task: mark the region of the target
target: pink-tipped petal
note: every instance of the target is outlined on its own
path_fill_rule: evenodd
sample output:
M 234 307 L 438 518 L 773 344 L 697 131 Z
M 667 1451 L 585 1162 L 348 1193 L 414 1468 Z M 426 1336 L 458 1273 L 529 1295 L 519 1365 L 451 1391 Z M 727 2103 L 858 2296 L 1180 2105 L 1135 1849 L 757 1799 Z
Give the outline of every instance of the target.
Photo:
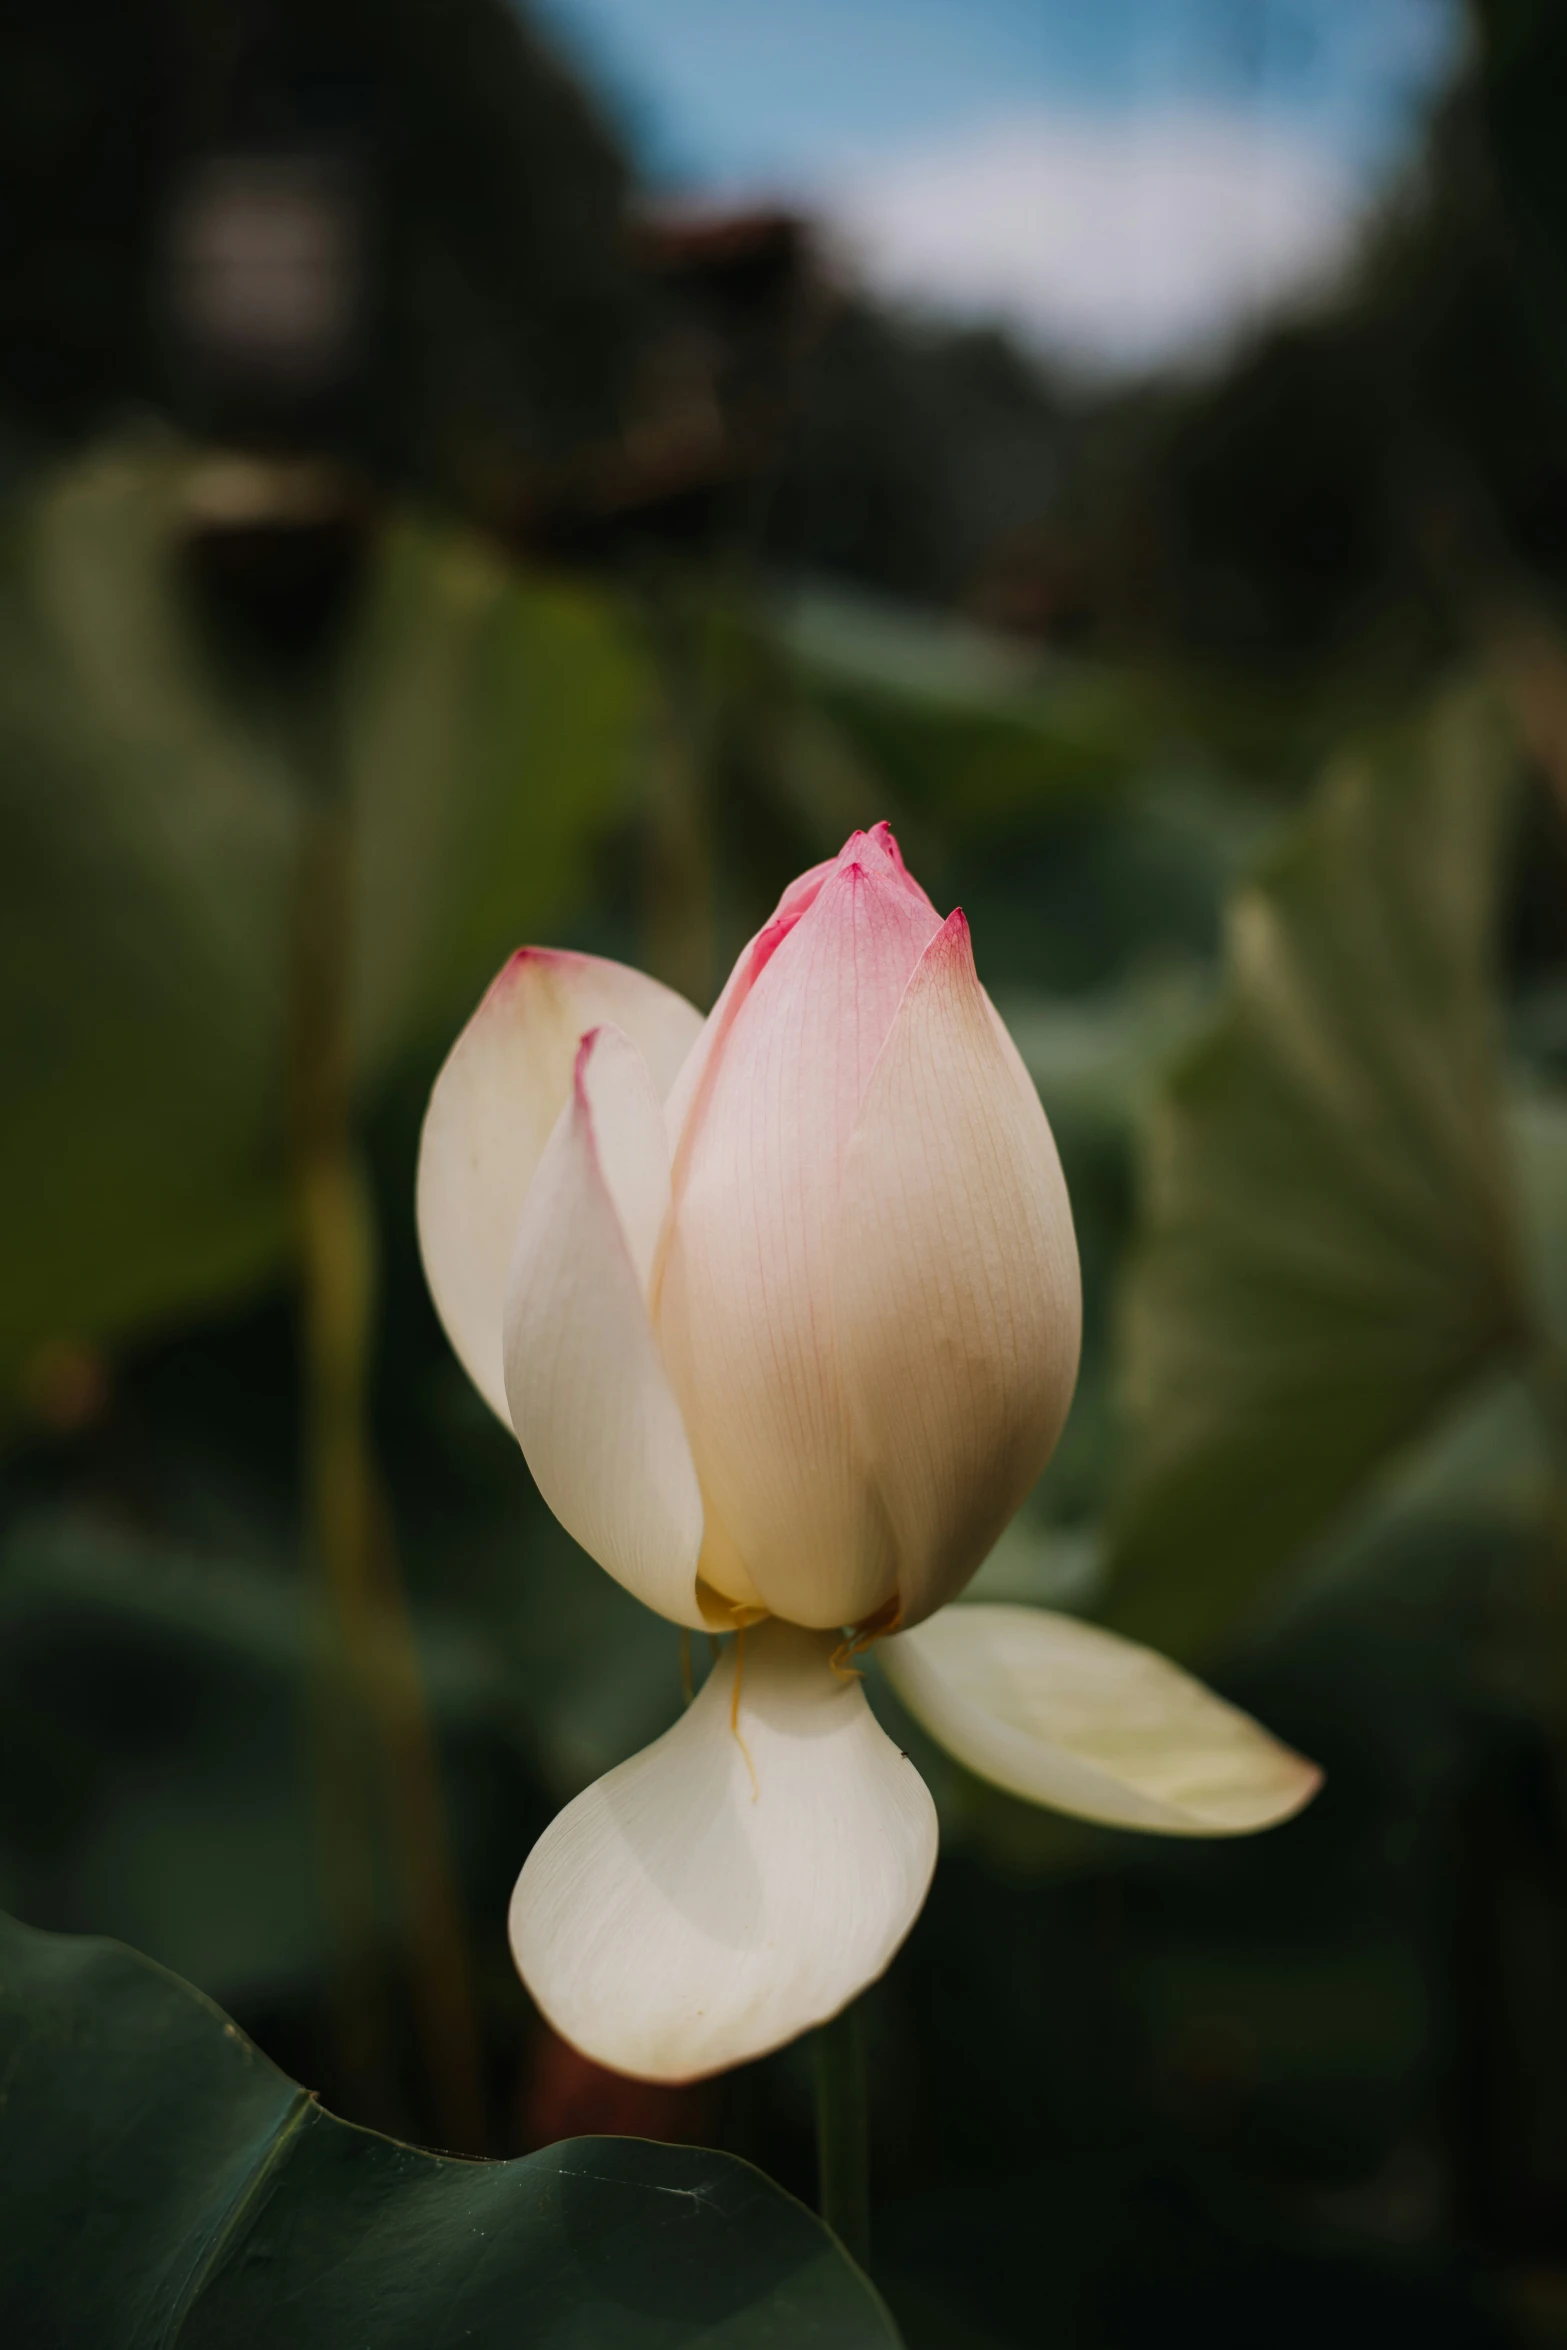
M 753 2059 L 834 2015 L 886 1969 L 922 1907 L 937 1858 L 935 1806 L 913 1766 L 876 1724 L 858 1679 L 836 1677 L 828 1664 L 831 1641 L 772 1622 L 745 1634 L 736 1730 L 730 1727 L 737 1654 L 728 1650 L 685 1715 L 658 1742 L 586 1790 L 551 1825 L 528 1858 L 513 1896 L 509 1931 L 517 1966 L 532 1996 L 558 2034 L 599 2063 L 642 2079 L 689 2081 Z
M 1184 1672 L 1155 1653 L 1091 1624 L 1020 1605 L 957 1606 L 881 1646 L 877 1656 L 906 1706 L 944 1747 L 978 1775 L 1031 1802 L 1105 1824 L 1178 1836 L 1213 1837 L 1252 1833 L 1287 1820 L 1311 1799 L 1322 1780 L 1318 1769 Z
M 894 866 L 913 884 L 913 877 L 909 872 L 898 843 L 889 823 L 884 818 L 872 827 L 870 836 L 887 854 Z
M 507 1275 L 520 1211 L 549 1136 L 569 1093 L 579 1038 L 598 1023 L 613 1022 L 637 1043 L 659 1095 L 667 1093 L 701 1029 L 701 1017 L 683 998 L 633 969 L 589 956 L 528 947 L 510 958 L 460 1035 L 433 1088 L 421 1140 L 417 1182 L 417 1222 L 425 1269 L 434 1302 L 456 1353 L 486 1401 L 509 1424 L 502 1358 L 502 1318 Z
M 1081 1317 L 1078 1261 L 1067 1193 L 1050 1129 L 1033 1087 L 975 972 L 967 925 L 957 911 L 932 941 L 909 983 L 871 1080 L 846 1158 L 831 1290 L 839 1358 L 861 1456 L 875 1479 L 892 1532 L 903 1623 L 915 1623 L 944 1602 L 972 1575 L 1044 1466 L 1065 1420 L 1076 1376 Z
M 768 1608 L 800 1624 L 824 1626 L 855 1621 L 877 1608 L 892 1589 L 894 1554 L 885 1511 L 858 1464 L 833 1344 L 832 1263 L 842 1166 L 866 1086 L 913 969 L 940 925 L 933 911 L 902 884 L 885 850 L 872 843 L 865 859 L 846 853 L 748 989 L 686 1120 L 675 1159 L 675 1206 L 656 1308 L 666 1361 L 687 1422 L 704 1491 Z
M 706 1085 L 739 1010 L 780 945 L 816 901 L 827 881 L 846 863 L 859 861 L 909 894 L 939 923 L 926 895 L 907 870 L 891 830 L 884 821 L 867 833 L 855 833 L 840 854 L 811 868 L 786 886 L 770 919 L 742 951 L 705 1025 L 697 1048 L 690 1053 L 667 1100 L 666 1113 L 672 1151 L 678 1151 L 680 1137 Z
M 904 890 L 911 899 L 934 915 L 935 911 L 925 891 L 906 865 L 900 847 L 888 823 L 883 819 L 864 834 L 855 835 L 842 854 L 844 860 L 851 855 L 873 865 Z
M 571 1099 L 549 1140 L 520 1215 L 505 1304 L 504 1361 L 511 1420 L 542 1495 L 563 1525 L 602 1566 L 646 1604 L 678 1623 L 700 1628 L 707 1620 L 695 1587 L 704 1526 L 701 1497 L 681 1415 L 660 1361 L 646 1302 L 646 1281 L 670 1195 L 662 1108 L 641 1055 L 620 1031 L 604 1026 L 583 1039 Z
M 744 948 L 668 1095 L 664 1108 L 671 1152 L 679 1162 L 682 1137 L 707 1099 L 717 1064 L 739 1012 L 772 957 L 800 919 L 798 911 L 785 912 L 781 908 Z

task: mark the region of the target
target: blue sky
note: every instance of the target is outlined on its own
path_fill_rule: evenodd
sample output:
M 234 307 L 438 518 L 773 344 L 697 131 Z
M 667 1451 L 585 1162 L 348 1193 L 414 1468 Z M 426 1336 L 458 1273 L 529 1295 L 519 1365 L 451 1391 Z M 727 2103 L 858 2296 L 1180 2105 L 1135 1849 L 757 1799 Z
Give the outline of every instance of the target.
M 1458 10 L 1446 0 L 548 0 L 542 14 L 624 106 L 655 170 L 692 184 L 804 181 L 1035 100 L 1100 114 L 1181 103 L 1245 109 L 1296 124 L 1373 166 L 1399 137 L 1412 107 L 1452 58 Z
M 1162 261 L 1173 256 L 1193 292 L 1187 307 L 1198 341 L 1222 322 L 1225 271 L 1253 306 L 1271 270 L 1283 285 L 1342 248 L 1351 218 L 1404 149 L 1422 104 L 1451 71 L 1461 46 L 1460 0 L 544 0 L 536 11 L 611 102 L 655 184 L 690 194 L 778 193 L 811 203 L 843 227 L 866 272 L 914 300 L 954 308 L 1002 309 L 1045 342 L 1121 345 L 1128 362 L 1180 345 L 1179 299 L 1157 291 Z M 1089 318 L 1090 272 L 1135 277 L 1118 330 L 1114 282 L 1102 286 L 1103 332 Z M 1077 240 L 1044 237 L 1032 262 L 1018 221 L 1075 222 Z M 1051 277 L 1074 276 L 1077 290 L 1052 328 Z M 1249 246 L 1228 219 L 1236 203 L 1260 219 Z M 1135 205 L 1123 195 L 1128 157 L 1139 189 Z

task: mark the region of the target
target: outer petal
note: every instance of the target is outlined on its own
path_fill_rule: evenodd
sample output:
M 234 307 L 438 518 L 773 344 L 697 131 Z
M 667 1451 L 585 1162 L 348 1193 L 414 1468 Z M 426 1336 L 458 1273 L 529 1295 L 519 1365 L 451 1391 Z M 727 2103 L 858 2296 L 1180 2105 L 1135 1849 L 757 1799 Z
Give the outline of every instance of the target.
M 508 1421 L 502 1364 L 501 1322 L 506 1279 L 520 1210 L 544 1147 L 569 1092 L 578 1041 L 589 1028 L 612 1021 L 638 1044 L 660 1096 L 666 1095 L 701 1028 L 701 1017 L 683 998 L 633 969 L 589 956 L 524 947 L 504 967 L 459 1038 L 436 1081 L 424 1123 L 417 1180 L 418 1226 L 427 1279 L 441 1320 L 463 1365 L 495 1412 Z
M 744 948 L 666 1100 L 666 1124 L 672 1153 L 678 1151 L 680 1140 L 696 1106 L 704 1101 L 719 1058 L 741 1008 L 776 951 L 800 918 L 798 913 L 777 912 Z
M 641 1056 L 620 1031 L 601 1027 L 580 1045 L 572 1097 L 548 1143 L 521 1213 L 506 1300 L 504 1342 L 506 1389 L 516 1433 L 545 1500 L 576 1540 L 635 1595 L 676 1622 L 698 1627 L 706 1621 L 695 1590 L 704 1521 L 700 1493 L 680 1412 L 661 1365 L 646 1305 L 646 1276 L 668 1201 L 668 1160 L 661 1108 Z
M 911 980 L 869 1085 L 845 1165 L 832 1289 L 839 1361 L 861 1453 L 876 1479 L 893 1532 L 902 1621 L 915 1623 L 954 1594 L 973 1573 L 1043 1467 L 1064 1422 L 1076 1376 L 1081 1320 L 1079 1273 L 1069 1202 L 1052 1137 L 1037 1095 L 975 974 L 967 924 L 956 911 L 929 947 Z
M 839 1680 L 827 1663 L 831 1641 L 772 1621 L 744 1635 L 738 1733 L 730 1728 L 737 1652 L 729 1649 L 684 1717 L 659 1741 L 588 1789 L 557 1818 L 530 1854 L 512 1898 L 512 1951 L 529 1990 L 558 2033 L 595 2060 L 638 2078 L 692 2080 L 756 2057 L 833 2015 L 888 1966 L 925 1900 L 938 1848 L 934 1804 L 913 1766 L 877 1725 L 857 1679 Z
M 673 1150 L 705 1084 L 742 1005 L 778 947 L 815 900 L 838 861 L 831 858 L 799 875 L 784 891 L 770 919 L 742 951 L 703 1028 L 698 1048 L 689 1054 L 665 1105 Z
M 807 870 L 786 887 L 772 916 L 741 953 L 703 1029 L 699 1048 L 689 1054 L 665 1103 L 672 1149 L 676 1146 L 744 1001 L 779 947 L 816 900 L 827 882 L 844 862 L 856 860 L 883 881 L 892 880 L 936 925 L 940 921 L 923 890 L 908 872 L 890 826 L 881 821 L 868 833 L 853 835 L 841 854 Z
M 1288 1819 L 1314 1795 L 1322 1774 L 1251 1720 L 1156 1653 L 1079 1620 L 1016 1605 L 959 1605 L 877 1650 L 901 1699 L 941 1744 L 977 1774 L 1025 1799 L 1093 1821 L 1175 1835 L 1216 1836 L 1248 1833 Z
M 843 1161 L 866 1085 L 911 973 L 939 923 L 929 904 L 874 837 L 858 835 L 750 987 L 688 1110 L 675 1158 L 675 1210 L 656 1310 L 666 1358 L 685 1415 L 706 1498 L 768 1608 L 799 1623 L 825 1626 L 859 1620 L 892 1591 L 893 1549 L 881 1505 L 858 1460 L 835 1359 L 831 1298 L 832 1253 Z

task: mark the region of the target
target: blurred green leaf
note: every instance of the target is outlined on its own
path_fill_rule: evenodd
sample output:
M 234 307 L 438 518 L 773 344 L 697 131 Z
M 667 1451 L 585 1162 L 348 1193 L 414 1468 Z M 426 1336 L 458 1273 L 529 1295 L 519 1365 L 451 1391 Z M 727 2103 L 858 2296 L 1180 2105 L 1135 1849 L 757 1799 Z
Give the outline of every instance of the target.
M 43 1341 L 104 1337 L 235 1290 L 274 1264 L 286 1240 L 283 1150 L 291 885 L 303 784 L 283 733 L 246 712 L 207 654 L 177 568 L 187 456 L 162 442 L 100 452 L 11 511 L 0 534 L 0 823 L 8 848 L 0 885 L 0 1056 L 7 1070 L 7 1146 L 0 1188 L 0 1392 Z M 429 1046 L 454 1028 L 511 945 L 550 926 L 586 881 L 589 856 L 622 799 L 642 671 L 612 607 L 584 591 L 520 580 L 462 536 L 403 517 L 384 530 L 348 662 L 346 730 L 357 831 L 354 1021 L 362 1083 L 372 1083 L 410 1044 Z
M 364 1071 L 371 1077 L 410 1042 L 444 1047 L 501 960 L 520 942 L 548 934 L 567 905 L 586 897 L 606 823 L 626 805 L 646 687 L 643 661 L 612 602 L 589 589 L 512 574 L 473 539 L 404 518 L 389 533 L 348 683 L 358 869 L 356 1022 Z
M 0 1543 L 0 1904 L 59 1927 L 114 1932 L 203 1983 L 244 2012 L 297 1995 L 321 1976 L 328 1951 L 309 1778 L 308 1676 L 315 1656 L 310 1594 L 286 1557 L 235 1556 L 125 1532 L 85 1514 L 26 1513 Z M 420 1663 L 459 1817 L 458 1857 L 470 1875 L 515 1870 L 533 1827 L 527 1697 L 501 1645 L 446 1614 L 421 1625 Z
M 778 629 L 806 695 L 835 720 L 857 752 L 914 809 L 937 817 L 948 831 L 981 830 L 1049 798 L 1083 799 L 1130 780 L 1153 734 L 1146 690 L 1122 671 L 1043 656 L 968 622 L 935 616 L 838 587 L 817 587 L 797 597 L 778 613 Z
M 1039 1527 L 1025 1514 L 1011 1522 L 960 1596 L 960 1602 L 1015 1602 L 1068 1612 L 1087 1612 L 1102 1587 L 1104 1550 L 1096 1526 Z
M 1567 1354 L 1567 1098 L 1560 1089 L 1537 1083 L 1518 1089 L 1510 1106 L 1510 1128 L 1517 1169 L 1526 1248 L 1536 1306 L 1562 1351 Z
M 323 1967 L 325 1942 L 304 1766 L 309 1754 L 303 1708 L 307 1648 L 303 1598 L 295 1579 L 155 1548 L 90 1524 L 31 1521 L 12 1529 L 0 1555 L 0 1904 L 63 1926 L 105 1928 L 138 1940 L 243 2004 L 313 1980 Z
M 375 2342 L 376 2350 L 424 2350 L 437 2339 L 493 2346 L 587 2344 L 661 2350 L 684 2344 L 849 2350 L 898 2340 L 885 2309 L 821 2223 L 747 2164 L 727 2155 L 626 2139 L 580 2138 L 512 2162 L 467 2162 L 422 2152 L 336 2120 L 275 2067 L 201 1994 L 120 1945 L 45 1936 L 0 1920 L 0 2068 L 7 2094 L 0 2162 L 0 2310 L 10 2339 L 68 2350 L 116 2350 L 155 2341 L 240 2349 Z
M 328 1963 L 308 1771 L 312 1598 L 289 1553 L 244 1543 L 133 1534 L 88 1512 L 23 1511 L 0 1539 L 0 1906 L 61 1929 L 110 1932 L 206 1987 L 247 2018 L 312 1986 Z M 453 1809 L 458 1864 L 476 1910 L 508 1887 L 549 1811 L 667 1729 L 682 1707 L 678 1634 L 585 1557 L 532 1495 L 502 1514 L 452 1509 L 440 1545 L 430 1531 L 408 1561 L 425 1573 L 431 1596 L 418 1613 L 420 1665 Z
M 1212 990 L 1203 968 L 1191 963 L 1133 974 L 1116 986 L 1085 996 L 1046 996 L 1020 990 L 999 991 L 997 1005 L 1037 1087 L 1057 1135 L 1074 1128 L 1123 1140 L 1135 1134 L 1150 1116 L 1171 1063 L 1198 1032 L 1210 1007 Z
M 1296 833 L 1233 910 L 1231 999 L 1217 1026 L 1175 1078 L 1153 1128 L 1147 1166 L 1147 1234 L 1128 1281 L 1121 1337 L 1131 1441 L 1130 1473 L 1112 1527 L 1111 1623 L 1183 1654 L 1222 1636 L 1360 1484 L 1529 1326 L 1505 1133 L 1490 955 L 1497 855 L 1508 800 L 1509 748 L 1496 711 L 1478 695 L 1461 692 L 1330 772 Z

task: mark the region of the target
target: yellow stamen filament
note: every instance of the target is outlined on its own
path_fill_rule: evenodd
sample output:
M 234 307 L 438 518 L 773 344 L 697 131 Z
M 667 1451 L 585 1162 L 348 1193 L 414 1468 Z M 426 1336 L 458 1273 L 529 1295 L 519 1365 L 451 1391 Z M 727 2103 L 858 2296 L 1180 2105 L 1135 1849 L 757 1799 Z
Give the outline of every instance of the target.
M 745 1760 L 751 1784 L 751 1799 L 753 1803 L 758 1799 L 759 1789 L 755 1766 L 748 1746 L 739 1726 L 739 1719 L 744 1651 L 744 1626 L 740 1626 L 735 1633 L 735 1667 L 732 1691 L 730 1728 Z
M 865 1674 L 851 1661 L 857 1656 L 865 1654 L 878 1640 L 894 1633 L 901 1619 L 901 1597 L 895 1592 L 889 1600 L 851 1629 L 848 1635 L 833 1652 L 829 1660 L 831 1668 L 840 1680 L 863 1679 Z
M 694 1687 L 690 1630 L 681 1626 L 680 1633 L 680 1676 L 684 1703 L 688 1708 L 693 1701 Z

